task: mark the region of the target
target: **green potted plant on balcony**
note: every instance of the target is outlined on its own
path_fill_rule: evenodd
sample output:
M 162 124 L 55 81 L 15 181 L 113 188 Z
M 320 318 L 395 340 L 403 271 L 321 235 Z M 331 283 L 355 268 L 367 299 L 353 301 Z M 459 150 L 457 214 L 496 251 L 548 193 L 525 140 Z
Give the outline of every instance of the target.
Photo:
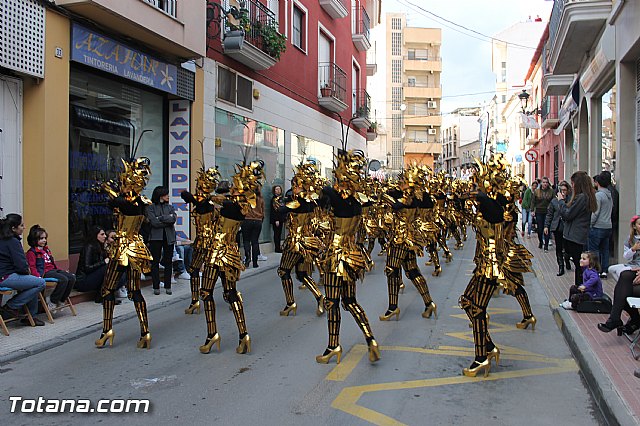
M 278 31 L 277 24 L 273 21 L 265 23 L 258 22 L 254 22 L 254 27 L 258 34 L 262 39 L 262 50 L 274 59 L 279 60 L 281 55 L 286 49 L 286 37 Z
M 362 105 L 358 107 L 355 114 L 353 115 L 356 117 L 363 118 L 367 118 L 368 114 L 368 109 L 366 106 Z
M 251 25 L 249 17 L 249 11 L 244 8 L 240 8 L 232 7 L 229 12 L 225 21 L 225 32 L 223 42 L 224 48 L 230 50 L 240 50 L 244 41 L 245 33 L 249 31 Z

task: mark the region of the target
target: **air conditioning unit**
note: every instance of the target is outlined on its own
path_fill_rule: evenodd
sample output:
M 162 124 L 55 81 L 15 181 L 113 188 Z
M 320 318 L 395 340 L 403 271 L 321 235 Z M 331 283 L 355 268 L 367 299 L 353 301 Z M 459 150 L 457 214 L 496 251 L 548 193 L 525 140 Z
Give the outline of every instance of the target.
M 437 133 L 437 129 L 428 129 L 428 134 L 431 135 L 436 135 Z
M 427 108 L 433 109 L 437 108 L 437 102 L 435 101 L 427 101 Z

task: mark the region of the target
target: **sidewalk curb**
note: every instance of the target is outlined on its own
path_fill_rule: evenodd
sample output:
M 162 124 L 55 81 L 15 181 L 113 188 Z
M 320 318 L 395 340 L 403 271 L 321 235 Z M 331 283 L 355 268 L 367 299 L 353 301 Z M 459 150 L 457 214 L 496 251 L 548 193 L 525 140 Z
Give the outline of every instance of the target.
M 576 359 L 581 372 L 590 390 L 592 395 L 604 418 L 613 426 L 619 425 L 624 426 L 639 425 L 615 389 L 612 382 L 591 350 L 586 340 L 569 314 L 563 308 L 551 307 L 552 312 L 555 320 Z
M 98 324 L 90 325 L 85 328 L 71 332 L 62 336 L 57 336 L 47 340 L 38 342 L 28 347 L 0 357 L 0 366 L 40 353 L 93 333 L 99 333 L 102 329 L 102 324 Z M 186 294 L 148 307 L 148 312 L 152 312 L 165 307 L 184 302 L 191 298 L 190 294 Z M 241 278 L 246 278 L 261 274 L 260 273 L 270 271 L 279 267 L 279 263 L 272 265 L 266 265 L 258 269 L 248 269 Z M 114 317 L 113 321 L 114 325 L 118 324 L 133 318 L 137 318 L 136 312 L 131 312 Z M 220 281 L 216 284 L 215 288 L 221 287 Z

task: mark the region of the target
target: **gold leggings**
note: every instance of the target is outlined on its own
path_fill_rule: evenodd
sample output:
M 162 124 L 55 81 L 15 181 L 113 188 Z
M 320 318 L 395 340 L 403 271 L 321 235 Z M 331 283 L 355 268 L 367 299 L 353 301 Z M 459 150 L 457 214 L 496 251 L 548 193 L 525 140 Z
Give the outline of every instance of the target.
M 236 289 L 236 282 L 227 279 L 225 273 L 221 271 L 217 266 L 211 265 L 205 265 L 203 275 L 202 287 L 200 291 L 200 296 L 204 303 L 205 317 L 207 324 L 207 328 L 208 338 L 213 337 L 217 331 L 215 316 L 215 303 L 213 297 L 214 286 L 219 276 L 221 278 L 223 287 L 223 298 L 230 306 L 237 324 L 240 340 L 247 334 L 247 330 L 243 308 L 243 303 Z
M 496 279 L 488 279 L 475 272 L 463 294 L 459 299 L 459 306 L 464 309 L 472 325 L 473 329 L 476 359 L 480 358 L 482 359 L 486 358 L 488 350 L 494 346 L 489 333 L 486 315 L 487 306 L 497 286 Z
M 392 245 L 389 250 L 385 272 L 387 276 L 389 300 L 389 310 L 394 310 L 398 304 L 398 295 L 400 287 L 402 283 L 401 268 L 405 270 L 406 276 L 412 281 L 422 298 L 425 306 L 429 306 L 432 301 L 426 280 L 418 268 L 416 253 L 401 246 L 396 245 Z
M 194 249 L 191 263 L 188 267 L 188 272 L 190 275 L 190 279 L 191 301 L 192 304 L 198 301 L 199 296 L 200 284 L 200 277 L 199 273 L 204 261 L 206 254 L 206 250 L 202 249 Z
M 295 301 L 293 291 L 293 280 L 291 276 L 291 272 L 294 267 L 296 268 L 296 276 L 310 291 L 316 300 L 319 301 L 322 295 L 313 279 L 310 275 L 311 269 L 311 265 L 304 262 L 304 258 L 300 253 L 289 251 L 285 251 L 282 255 L 280 265 L 278 269 L 278 274 L 281 279 L 287 306 L 292 305 Z
M 339 276 L 335 273 L 325 273 L 324 277 L 325 291 L 326 293 L 325 306 L 327 312 L 329 339 L 329 348 L 336 348 L 339 344 L 339 334 L 340 330 L 341 316 L 339 304 L 342 300 L 343 309 L 349 311 L 362 331 L 367 343 L 373 339 L 373 335 L 365 312 L 361 306 L 356 301 L 356 282 Z
M 117 262 L 113 261 L 107 265 L 105 277 L 101 292 L 103 299 L 103 334 L 112 329 L 113 325 L 113 316 L 115 305 L 115 290 L 120 278 L 123 273 L 127 273 L 127 285 L 128 297 L 133 301 L 140 324 L 141 337 L 148 333 L 148 320 L 146 303 L 140 289 L 140 282 L 141 272 L 133 269 L 130 266 L 126 267 L 121 267 Z

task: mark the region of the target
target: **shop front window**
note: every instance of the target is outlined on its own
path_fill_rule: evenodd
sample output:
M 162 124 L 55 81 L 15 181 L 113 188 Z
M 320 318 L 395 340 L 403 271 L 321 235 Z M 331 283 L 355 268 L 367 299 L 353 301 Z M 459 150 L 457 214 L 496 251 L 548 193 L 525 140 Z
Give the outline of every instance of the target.
M 272 240 L 272 234 L 270 228 L 270 215 L 271 189 L 273 185 L 279 185 L 285 188 L 284 181 L 285 174 L 284 165 L 284 130 L 217 108 L 215 118 L 215 160 L 221 174 L 221 179 L 230 179 L 235 172 L 234 166 L 242 162 L 245 157 L 248 162 L 260 158 L 265 164 L 265 174 L 266 178 L 262 190 L 265 201 L 265 217 L 259 242 L 267 242 Z
M 163 185 L 165 149 L 164 136 L 164 100 L 163 96 L 74 68 L 71 73 L 70 96 L 69 208 L 69 240 L 70 254 L 79 252 L 90 227 L 97 225 L 109 230 L 114 227 L 112 212 L 107 205 L 108 197 L 97 189 L 96 183 L 116 179 L 122 168 L 121 159 L 127 159 L 134 155 L 135 144 L 140 141 L 134 156 L 147 156 L 151 161 L 152 176 L 143 194 L 149 197 L 156 186 Z
M 334 152 L 334 148 L 330 145 L 317 141 L 301 135 L 292 134 L 291 153 L 291 163 L 294 167 L 304 160 L 313 160 L 320 171 L 321 176 L 331 181 L 333 177 L 332 173 L 333 169 Z

